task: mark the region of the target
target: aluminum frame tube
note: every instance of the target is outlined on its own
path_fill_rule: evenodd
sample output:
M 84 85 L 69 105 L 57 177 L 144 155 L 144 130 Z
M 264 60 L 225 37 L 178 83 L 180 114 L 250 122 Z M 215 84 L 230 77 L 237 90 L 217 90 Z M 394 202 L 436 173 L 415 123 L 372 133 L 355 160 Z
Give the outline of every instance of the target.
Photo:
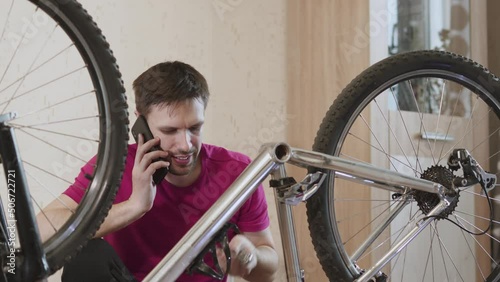
M 368 186 L 373 186 L 395 192 L 403 193 L 406 188 L 410 188 L 435 194 L 444 195 L 444 188 L 442 185 L 426 180 L 412 177 L 393 171 L 358 162 L 355 162 L 340 158 L 312 151 L 295 148 L 291 148 L 292 152 L 290 158 L 289 163 L 303 167 L 307 167 L 311 166 L 341 172 L 335 174 L 340 177 L 351 181 L 364 184 Z
M 280 231 L 287 277 L 287 281 L 291 282 L 294 281 L 299 282 L 304 281 L 303 273 L 300 264 L 298 251 L 296 241 L 294 221 L 292 211 L 290 206 L 280 201 L 276 189 L 274 190 L 277 215 Z M 273 179 L 280 179 L 287 176 L 286 174 L 284 165 L 280 165 L 272 174 Z

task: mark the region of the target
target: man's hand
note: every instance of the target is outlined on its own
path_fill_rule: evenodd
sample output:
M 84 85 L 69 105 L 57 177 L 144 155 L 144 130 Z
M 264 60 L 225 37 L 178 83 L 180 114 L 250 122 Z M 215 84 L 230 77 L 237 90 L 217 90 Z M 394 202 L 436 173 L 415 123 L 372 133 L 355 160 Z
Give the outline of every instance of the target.
M 250 274 L 253 269 L 257 266 L 257 256 L 255 253 L 256 248 L 251 241 L 244 236 L 240 234 L 233 237 L 229 244 L 232 260 L 231 259 L 230 275 L 244 277 Z M 220 264 L 224 269 L 227 263 L 225 255 L 221 250 L 217 252 Z
M 231 253 L 231 259 L 230 275 L 242 277 L 249 281 L 257 281 L 262 282 L 269 281 L 273 281 L 275 272 L 277 271 L 278 263 L 278 256 L 274 249 L 274 245 L 269 228 L 259 232 L 246 232 L 242 234 L 235 235 L 230 242 L 229 246 Z M 226 257 L 222 249 L 217 249 L 217 257 L 220 265 L 224 272 L 226 272 Z
M 162 151 L 157 151 L 149 152 L 153 146 L 159 145 L 160 139 L 156 138 L 145 143 L 142 135 L 140 135 L 132 173 L 133 190 L 128 200 L 117 204 L 113 205 L 107 216 L 97 232 L 95 238 L 101 237 L 125 227 L 144 215 L 148 211 L 152 208 L 156 192 L 156 187 L 153 183 L 152 176 L 156 170 L 161 167 L 168 167 L 170 163 L 163 161 L 158 161 L 153 163 L 152 160 L 162 157 L 163 158 L 167 157 L 169 153 Z M 44 211 L 37 215 L 37 220 L 41 231 L 42 241 L 50 236 L 66 222 L 78 205 L 75 201 L 66 195 L 62 194 L 45 208 Z
M 132 180 L 133 188 L 132 193 L 129 199 L 129 204 L 133 205 L 142 215 L 152 208 L 156 192 L 156 186 L 153 182 L 152 177 L 155 171 L 160 168 L 170 166 L 168 162 L 162 160 L 153 162 L 154 159 L 165 158 L 168 156 L 168 152 L 160 150 L 149 152 L 153 147 L 160 144 L 160 139 L 156 137 L 153 139 L 145 143 L 141 133 L 139 136 L 137 151 L 132 172 Z

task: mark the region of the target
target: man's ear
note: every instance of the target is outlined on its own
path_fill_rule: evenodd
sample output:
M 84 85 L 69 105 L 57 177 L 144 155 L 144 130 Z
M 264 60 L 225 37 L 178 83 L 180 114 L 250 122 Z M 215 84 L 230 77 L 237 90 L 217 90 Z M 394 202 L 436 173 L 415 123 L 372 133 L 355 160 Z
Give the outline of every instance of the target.
M 138 111 L 136 110 L 134 110 L 134 113 L 137 118 L 139 115 Z

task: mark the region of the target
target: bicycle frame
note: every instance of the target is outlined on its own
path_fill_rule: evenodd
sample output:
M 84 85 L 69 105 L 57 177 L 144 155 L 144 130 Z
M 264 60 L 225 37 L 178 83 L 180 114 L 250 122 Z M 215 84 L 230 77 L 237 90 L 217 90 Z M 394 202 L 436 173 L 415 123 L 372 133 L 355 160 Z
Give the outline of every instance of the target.
M 13 129 L 4 123 L 16 117 L 14 113 L 0 114 L 0 154 L 9 188 L 8 196 L 9 200 L 9 204 L 13 204 L 9 209 L 9 213 L 6 215 L 0 202 L 0 216 L 2 228 L 0 234 L 1 243 L 4 245 L 9 255 L 5 254 L 6 256 L 13 255 L 14 259 L 10 263 L 14 264 L 14 271 L 9 274 L 13 274 L 15 281 L 36 281 L 47 277 L 49 272 L 45 254 L 43 251 L 39 235 L 31 202 L 30 195 L 21 160 L 14 134 Z M 15 235 L 16 221 L 23 224 L 17 224 L 17 233 L 19 237 L 19 242 L 23 247 L 22 262 L 15 258 L 20 254 L 14 252 L 15 246 L 15 238 L 10 235 Z M 2 272 L 0 279 L 5 280 L 6 278 Z
M 402 193 L 410 188 L 440 195 L 441 202 L 426 217 L 418 223 L 412 231 L 403 238 L 379 261 L 370 269 L 365 272 L 357 281 L 364 282 L 375 276 L 380 270 L 385 265 L 419 234 L 432 220 L 431 215 L 437 215 L 449 205 L 444 193 L 444 186 L 430 181 L 410 177 L 396 172 L 311 151 L 293 148 L 284 143 L 264 144 L 259 154 L 220 198 L 174 247 L 143 281 L 174 281 L 183 272 L 210 241 L 215 234 L 231 217 L 250 196 L 264 179 L 270 175 L 274 178 L 278 179 L 286 176 L 284 165 L 287 163 L 301 167 L 315 167 L 335 171 L 338 177 L 369 186 L 375 186 L 390 191 Z M 304 281 L 299 265 L 292 218 L 290 208 L 280 201 L 277 207 L 286 265 L 288 281 Z M 377 237 L 377 230 L 375 230 L 371 237 Z

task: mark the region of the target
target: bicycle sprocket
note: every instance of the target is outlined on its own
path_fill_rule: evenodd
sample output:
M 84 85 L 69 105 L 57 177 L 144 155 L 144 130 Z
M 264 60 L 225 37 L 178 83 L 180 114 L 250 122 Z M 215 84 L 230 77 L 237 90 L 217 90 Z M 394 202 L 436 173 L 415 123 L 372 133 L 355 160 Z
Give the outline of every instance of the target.
M 446 195 L 451 197 L 450 205 L 439 215 L 442 217 L 447 217 L 454 211 L 458 204 L 459 200 L 459 193 L 455 192 L 453 188 L 453 180 L 454 176 L 452 170 L 439 165 L 435 165 L 430 167 L 421 174 L 421 178 L 434 182 L 438 183 L 444 186 L 446 190 Z M 423 213 L 427 215 L 441 200 L 437 194 L 421 191 L 416 190 L 414 193 L 415 200 L 417 201 L 417 204 Z

